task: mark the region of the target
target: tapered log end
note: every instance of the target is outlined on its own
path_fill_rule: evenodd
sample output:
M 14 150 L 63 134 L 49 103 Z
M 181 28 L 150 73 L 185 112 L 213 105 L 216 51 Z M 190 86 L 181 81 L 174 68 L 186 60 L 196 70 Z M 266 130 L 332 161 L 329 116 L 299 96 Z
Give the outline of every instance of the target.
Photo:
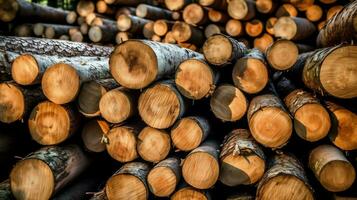
M 122 14 L 118 17 L 117 22 L 117 28 L 121 31 L 127 31 L 131 28 L 132 24 L 132 22 L 130 16 L 125 14 Z
M 44 162 L 40 160 L 36 159 L 27 159 L 18 162 L 12 170 L 10 174 L 10 181 L 12 193 L 16 199 L 50 199 L 51 196 L 55 188 L 55 184 L 54 175 L 51 170 L 49 166 Z
M 203 132 L 201 128 L 198 123 L 194 120 L 186 117 L 177 122 L 173 128 L 171 130 L 171 136 L 174 146 L 180 150 L 185 151 L 190 151 L 194 149 L 199 146 L 203 139 Z
M 158 72 L 157 68 L 158 64 L 157 58 L 153 50 L 147 45 L 139 41 L 129 40 L 119 45 L 114 51 L 110 57 L 109 63 L 110 67 L 110 71 L 115 80 L 121 85 L 133 89 L 140 89 L 148 86 L 151 82 L 155 80 Z
M 146 200 L 148 197 L 148 193 L 145 185 L 140 179 L 133 175 L 129 174 L 120 174 L 112 176 L 108 181 L 107 181 L 105 189 L 108 199 L 109 200 L 125 199 L 129 199 Z
M 102 143 L 102 141 L 103 135 L 107 134 L 109 130 L 109 126 L 107 122 L 103 120 L 91 120 L 83 127 L 81 135 L 84 144 L 87 149 L 92 152 L 101 152 L 105 151 L 106 147 L 104 143 Z
M 291 41 L 283 39 L 275 42 L 270 46 L 266 52 L 266 56 L 269 63 L 274 69 L 279 70 L 286 70 L 291 68 L 296 62 L 298 58 L 299 52 L 297 45 Z
M 11 71 L 12 77 L 15 81 L 17 83 L 21 85 L 30 85 L 36 83 L 37 80 L 39 76 L 39 68 L 38 64 L 36 60 L 32 55 L 28 54 L 22 54 L 24 55 L 19 55 L 13 62 L 11 67 Z
M 285 16 L 284 17 L 280 17 L 274 26 L 274 31 L 275 37 L 281 38 L 285 39 L 290 40 L 294 38 L 297 32 L 297 26 L 293 19 L 291 17 Z
M 208 38 L 204 44 L 202 48 L 203 48 L 203 53 L 205 57 L 208 62 L 214 65 L 221 65 L 227 63 L 230 59 L 232 55 L 233 50 L 233 46 L 229 39 L 223 35 L 217 34 L 219 35 L 214 35 Z
M 109 155 L 116 160 L 120 162 L 129 162 L 133 160 L 138 157 L 138 154 L 136 149 L 137 143 L 136 137 L 135 136 L 130 129 L 124 126 L 122 127 L 116 127 L 110 130 L 108 134 L 107 133 L 108 143 L 106 144 L 106 148 Z
M 166 167 L 156 167 L 150 171 L 147 179 L 149 187 L 152 193 L 159 197 L 167 197 L 169 196 L 174 192 L 179 180 L 177 178 L 175 174 L 170 168 Z
M 79 90 L 80 82 L 79 77 L 76 70 L 72 66 L 62 63 L 58 63 L 60 64 L 55 64 L 49 67 L 45 72 L 42 79 L 42 89 L 46 97 L 53 102 L 57 104 L 63 104 L 71 102 L 76 96 Z
M 6 83 L 0 83 L 0 121 L 4 123 L 11 123 L 22 118 L 25 111 L 25 100 L 23 95 L 20 89 L 15 86 L 14 84 Z
M 4 22 L 10 22 L 15 19 L 17 12 L 19 9 L 19 3 L 15 0 L 2 0 L 4 1 L 0 1 L 0 20 Z
M 186 187 L 177 191 L 171 196 L 171 200 L 193 200 L 191 199 L 200 200 L 209 200 L 209 199 L 204 193 L 199 190 L 192 187 Z
M 106 92 L 105 88 L 95 81 L 90 81 L 82 84 L 78 97 L 78 108 L 81 113 L 86 116 L 91 117 L 97 116 L 100 115 L 99 103 L 102 97 Z

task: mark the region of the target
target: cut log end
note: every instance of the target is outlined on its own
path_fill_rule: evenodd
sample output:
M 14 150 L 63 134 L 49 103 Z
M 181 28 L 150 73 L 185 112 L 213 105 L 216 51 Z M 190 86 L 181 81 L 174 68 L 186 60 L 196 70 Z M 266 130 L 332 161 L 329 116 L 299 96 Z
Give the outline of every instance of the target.
M 45 29 L 44 25 L 41 23 L 36 23 L 33 28 L 33 33 L 34 31 L 35 36 L 41 36 L 41 38 L 43 34 Z
M 286 39 L 290 40 L 290 39 L 294 38 L 298 30 L 297 31 L 297 26 L 293 19 L 290 17 L 280 17 L 274 26 L 274 29 L 275 37 Z
M 203 52 L 206 59 L 209 63 L 216 65 L 221 65 L 225 63 L 231 58 L 233 49 L 233 46 L 229 39 L 221 35 L 214 35 L 207 39 L 203 46 Z
M 133 175 L 129 174 L 119 174 L 113 176 L 107 181 L 105 189 L 107 196 L 109 200 L 122 199 L 132 199 L 143 200 L 147 199 L 148 195 L 148 193 L 145 184 L 137 177 Z
M 80 112 L 84 115 L 88 117 L 92 117 L 100 115 L 99 106 L 99 102 L 102 96 L 106 93 L 106 89 L 101 85 L 95 81 L 89 81 L 91 82 L 86 82 L 82 84 L 78 97 L 78 108 Z
M 171 200 L 192 200 L 190 199 L 199 200 L 209 200 L 209 199 L 203 192 L 192 187 L 186 187 L 179 190 L 172 195 Z
M 240 20 L 245 19 L 248 14 L 249 11 L 248 4 L 245 0 L 235 0 L 231 1 L 228 1 L 228 5 L 227 10 L 228 14 L 234 19 Z
M 0 20 L 4 22 L 10 22 L 15 19 L 17 13 L 20 8 L 20 7 L 19 3 L 15 0 L 11 0 L 9 1 L 1 1 L 0 4 L 0 11 L 1 15 L 0 16 Z
M 45 32 L 45 37 L 49 39 L 54 39 L 55 35 L 56 35 L 55 30 L 54 28 L 49 26 L 50 27 L 46 27 Z
M 74 24 L 76 22 L 77 18 L 77 13 L 75 11 L 71 11 L 67 14 L 66 19 L 67 23 L 70 24 Z
M 79 90 L 80 82 L 79 77 L 76 70 L 72 66 L 63 63 L 59 63 L 51 66 L 46 70 L 43 76 L 42 81 L 42 89 L 45 96 L 50 100 L 55 103 L 60 104 L 64 104 L 72 101 L 76 96 Z
M 23 95 L 20 89 L 15 86 L 16 85 L 5 83 L 0 83 L 0 121 L 4 123 L 11 123 L 22 118 L 24 114 L 25 110 L 25 100 Z
M 156 167 L 149 172 L 147 180 L 148 182 L 149 187 L 152 193 L 159 197 L 167 197 L 174 192 L 179 180 L 177 178 L 173 170 L 167 167 Z
M 274 35 L 274 26 L 278 19 L 276 17 L 272 17 L 268 19 L 266 23 L 266 32 L 272 35 Z
M 179 10 L 184 7 L 185 3 L 185 0 L 164 0 L 166 7 L 170 10 L 175 11 Z
M 189 24 L 196 25 L 200 24 L 204 21 L 205 15 L 204 8 L 198 4 L 197 3 L 193 3 L 188 5 L 187 5 L 183 11 L 183 18 L 185 22 Z
M 90 28 L 88 34 L 89 37 L 91 41 L 96 42 L 100 42 L 102 40 L 103 34 L 101 28 L 97 26 L 94 26 Z
M 177 122 L 173 128 L 171 130 L 171 135 L 172 141 L 174 146 L 180 150 L 185 151 L 190 151 L 194 149 L 199 146 L 203 139 L 204 134 L 201 127 L 199 125 L 194 119 L 188 118 L 186 117 Z
M 82 33 L 78 31 L 70 35 L 70 40 L 76 42 L 83 42 L 84 39 Z
M 148 10 L 147 5 L 145 4 L 139 4 L 136 8 L 136 16 L 143 18 L 145 18 L 147 16 Z
M 12 77 L 16 83 L 20 84 L 21 85 L 31 85 L 37 82 L 35 82 L 38 78 L 40 71 L 39 73 L 39 68 L 38 64 L 36 60 L 32 55 L 28 54 L 23 54 L 16 57 L 11 66 L 11 71 Z
M 322 18 L 323 12 L 322 8 L 319 6 L 317 5 L 313 5 L 309 7 L 308 8 L 306 11 L 306 15 L 307 19 L 308 19 L 313 22 L 317 22 L 318 21 Z
M 284 16 L 288 16 L 295 17 L 298 15 L 298 12 L 296 8 L 291 4 L 283 4 L 283 5 L 279 7 L 276 13 L 276 17 L 280 18 L 280 17 Z
M 182 22 L 175 22 L 174 26 L 173 24 L 172 32 L 174 37 L 176 41 L 180 42 L 184 42 L 189 40 L 191 38 L 192 34 L 192 32 L 189 24 Z
M 156 21 L 155 22 L 153 28 L 153 30 L 155 33 L 156 34 L 159 36 L 163 36 L 168 32 L 169 28 L 168 24 L 167 24 L 166 20 L 158 20 Z
M 106 147 L 104 143 L 102 143 L 102 141 L 103 135 L 107 134 L 109 131 L 109 126 L 107 122 L 103 120 L 91 120 L 83 127 L 81 135 L 84 145 L 89 151 L 93 152 L 97 152 L 97 153 L 105 151 Z
M 219 34 L 223 31 L 220 31 L 224 28 L 221 29 L 221 27 L 215 24 L 210 24 L 205 28 L 204 33 L 205 37 L 207 38 L 212 37 L 210 36 L 217 34 Z
M 126 32 L 119 32 L 116 34 L 116 38 L 115 39 L 117 44 L 120 44 L 130 39 L 130 34 Z
M 260 50 L 262 52 L 266 52 L 266 49 L 274 42 L 274 38 L 269 34 L 265 33 L 260 37 L 258 37 L 254 39 L 254 48 L 256 48 Z
M 247 110 L 248 104 L 247 106 L 247 101 L 243 93 L 237 88 L 233 86 L 229 85 L 222 85 L 217 88 L 213 94 L 210 101 L 210 106 L 212 111 L 216 117 L 224 121 L 236 121 L 242 118 L 246 112 Z
M 228 35 L 233 36 L 233 37 L 240 36 L 244 33 L 244 29 L 242 23 L 240 21 L 232 19 L 231 19 L 226 23 L 226 27 L 225 29 Z
M 95 4 L 91 1 L 84 0 L 80 0 L 78 4 L 77 3 L 77 7 L 76 10 L 79 15 L 83 17 L 85 17 L 90 14 L 94 12 L 95 10 Z
M 296 44 L 288 40 L 279 40 L 275 42 L 267 49 L 266 53 L 267 59 L 269 63 L 274 69 L 279 70 L 286 70 L 290 68 L 294 65 L 297 60 L 299 53 L 299 52 L 298 48 Z
M 263 31 L 264 27 L 263 23 L 259 20 L 257 19 L 255 19 L 251 21 L 246 23 L 245 27 L 245 31 L 248 35 L 252 37 L 256 37 L 260 35 Z
M 274 1 L 272 0 L 257 0 L 256 3 L 256 7 L 258 11 L 258 12 L 266 14 L 271 13 L 274 8 Z
M 117 22 L 117 28 L 121 31 L 127 31 L 131 28 L 132 24 L 132 22 L 130 16 L 129 16 L 125 14 L 122 14 L 118 17 Z

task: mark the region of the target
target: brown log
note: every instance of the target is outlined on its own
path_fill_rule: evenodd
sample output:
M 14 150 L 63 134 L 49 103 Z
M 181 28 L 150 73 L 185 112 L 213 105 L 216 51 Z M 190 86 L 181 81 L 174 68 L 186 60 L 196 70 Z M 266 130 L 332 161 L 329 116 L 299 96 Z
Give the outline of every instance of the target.
M 326 14 L 326 19 L 329 20 L 335 15 L 339 13 L 339 12 L 345 7 L 341 5 L 338 5 L 334 6 L 330 8 L 329 9 Z
M 264 30 L 264 26 L 262 22 L 260 20 L 256 19 L 255 19 L 251 21 L 250 21 L 245 24 L 245 33 L 251 37 L 256 37 L 260 35 L 263 31 Z
M 287 107 L 294 118 L 294 128 L 297 135 L 303 139 L 312 142 L 318 141 L 328 135 L 331 125 L 329 114 L 325 108 L 320 104 L 318 99 L 311 94 L 305 91 L 300 89 L 296 89 L 288 94 L 285 98 L 284 101 Z
M 96 9 L 98 13 L 109 15 L 113 15 L 115 13 L 115 9 L 113 9 L 113 7 L 108 6 L 106 2 L 104 0 L 101 0 L 97 1 L 96 5 Z
M 34 35 L 33 28 L 34 30 L 34 25 L 32 24 L 23 24 L 16 26 L 14 29 L 14 35 L 20 37 L 30 37 Z
M 326 47 L 336 45 L 342 42 L 349 42 L 357 38 L 357 22 L 356 24 L 357 18 L 357 1 L 354 1 L 344 7 L 341 11 L 332 18 L 331 18 L 320 32 L 317 38 L 317 42 L 318 46 Z
M 77 19 L 77 24 L 80 25 L 84 23 L 86 23 L 86 18 L 81 16 L 80 15 Z
M 89 31 L 89 28 L 88 24 L 84 23 L 81 25 L 80 26 L 80 31 L 82 34 L 83 35 L 87 35 Z
M 202 31 L 196 27 L 195 27 L 184 22 L 176 21 L 172 28 L 172 32 L 174 37 L 177 42 L 181 43 L 186 42 L 184 43 L 189 43 L 194 44 L 200 46 L 204 43 L 204 35 Z
M 105 192 L 108 200 L 125 199 L 129 199 L 144 200 L 149 198 L 149 192 L 146 179 L 150 169 L 146 163 L 140 162 L 132 162 L 124 165 L 107 181 L 105 188 Z
M 16 199 L 48 199 L 75 178 L 89 166 L 89 160 L 78 146 L 72 145 L 62 147 L 56 146 L 45 147 L 31 154 L 17 163 L 10 173 L 10 181 L 12 193 Z
M 305 11 L 314 4 L 314 0 L 290 0 L 290 3 L 294 5 L 299 11 Z
M 220 176 L 219 178 L 222 183 L 229 186 L 246 185 L 253 184 L 260 180 L 264 173 L 265 169 L 265 157 L 264 153 L 262 149 L 254 139 L 251 135 L 249 131 L 245 129 L 236 129 L 226 136 L 222 144 L 223 145 L 220 156 L 221 165 L 220 170 Z
M 315 25 L 311 23 L 311 22 L 304 18 L 294 17 L 280 17 L 274 26 L 274 31 L 275 37 L 277 37 L 290 40 L 300 40 L 305 39 L 312 35 L 316 30 L 316 29 Z
M 267 48 L 265 55 L 268 62 L 271 67 L 277 70 L 287 70 L 291 68 L 296 62 L 298 58 L 299 52 L 298 46 L 293 42 L 289 40 L 285 39 L 280 39 L 271 44 L 272 45 Z
M 212 111 L 217 118 L 222 120 L 225 121 L 236 121 L 242 118 L 246 112 L 248 106 L 248 102 L 243 93 L 237 88 L 232 85 L 226 84 L 218 87 L 214 92 L 210 100 L 210 106 Z
M 120 44 L 128 40 L 133 37 L 131 33 L 125 32 L 118 32 L 116 36 L 116 43 L 119 44 Z
M 102 79 L 104 80 L 99 80 L 91 81 L 83 83 L 81 87 L 79 92 L 77 101 L 78 107 L 79 112 L 85 116 L 88 117 L 92 117 L 99 116 L 101 113 L 99 107 L 99 103 L 101 99 L 107 91 L 114 88 L 119 86 L 118 85 L 114 79 Z
M 334 47 L 317 50 L 310 56 L 308 58 L 305 62 L 302 79 L 306 86 L 311 89 L 324 95 L 328 94 L 340 98 L 352 98 L 357 97 L 357 79 L 355 78 L 357 75 L 357 68 L 353 67 L 357 61 L 357 46 L 349 45 L 340 45 Z
M 88 122 L 84 125 L 81 133 L 81 137 L 84 144 L 85 148 L 91 152 L 93 152 L 97 153 L 105 151 L 106 147 L 102 140 L 103 140 L 103 136 L 107 134 L 108 133 L 110 129 L 109 125 L 106 121 L 102 120 L 94 119 Z
M 179 92 L 174 85 L 174 82 L 170 80 L 157 83 L 151 87 L 147 89 L 140 95 L 138 103 L 138 107 L 139 113 L 143 121 L 147 124 L 154 128 L 160 129 L 164 129 L 172 126 L 177 119 L 182 117 L 186 110 L 187 109 L 183 98 Z
M 164 0 L 166 8 L 167 8 L 172 11 L 176 11 L 180 10 L 186 6 L 187 5 L 193 2 L 193 0 Z
M 311 22 L 316 22 L 318 21 L 322 18 L 323 12 L 322 8 L 318 5 L 313 5 L 309 7 L 308 7 L 305 13 L 308 20 L 313 21 Z
M 242 58 L 238 59 L 234 66 L 232 73 L 232 78 L 235 85 L 237 87 L 241 90 L 249 94 L 254 94 L 260 92 L 267 84 L 269 79 L 268 70 L 268 66 L 264 58 L 264 56 L 260 51 L 256 50 L 252 50 Z
M 109 20 L 103 20 L 103 24 L 102 25 L 98 25 L 92 26 L 89 30 L 88 35 L 91 41 L 96 42 L 104 43 L 114 41 L 117 33 L 118 32 L 118 28 L 115 21 Z
M 38 23 L 34 24 L 33 28 L 33 32 L 35 36 L 42 37 L 44 33 L 45 27 L 46 26 L 42 23 Z
M 165 36 L 168 31 L 170 31 L 174 23 L 174 22 L 163 19 L 159 20 L 157 20 L 154 22 L 153 29 L 154 33 L 159 36 Z
M 117 20 L 117 27 L 119 31 L 123 31 L 128 32 L 135 34 L 139 34 L 142 33 L 144 25 L 149 22 L 151 21 L 149 20 L 143 19 L 135 16 L 123 14 L 119 16 Z
M 225 12 L 219 11 L 213 9 L 209 9 L 208 14 L 208 16 L 209 20 L 215 23 L 226 23 L 230 18 Z M 223 2 L 225 2 L 224 0 Z
M 16 19 L 25 21 L 38 22 L 59 23 L 66 24 L 66 17 L 69 11 L 63 11 L 65 10 L 45 6 L 39 5 L 41 4 L 32 3 L 22 0 L 9 0 L 0 2 L 0 21 L 6 22 L 10 22 Z
M 76 10 L 79 15 L 83 17 L 85 17 L 90 14 L 94 12 L 95 10 L 95 3 L 94 5 L 93 1 L 87 0 L 80 0 L 77 5 Z
M 205 7 L 209 7 L 214 8 L 220 10 L 226 10 L 227 8 L 227 1 L 221 0 L 199 0 L 198 3 L 203 6 Z
M 163 40 L 164 43 L 176 44 L 176 40 L 175 39 L 172 31 L 168 31 L 170 32 L 167 32 Z
M 196 58 L 188 59 L 184 61 L 179 65 L 175 75 L 175 83 L 177 87 L 181 94 L 190 99 L 197 100 L 206 97 L 210 96 L 214 90 L 216 84 L 218 80 L 218 74 L 213 70 L 210 67 L 204 60 L 202 56 L 200 58 Z
M 297 9 L 291 4 L 284 4 L 280 6 L 277 10 L 275 16 L 278 18 L 285 16 L 297 17 L 298 13 Z
M 118 19 L 119 16 L 123 14 L 130 15 L 135 15 L 136 13 L 136 8 L 134 7 L 122 7 L 118 8 L 115 15 L 115 19 Z
M 176 21 L 177 21 L 181 20 L 182 16 L 181 17 L 181 12 L 177 11 L 173 11 L 175 12 L 172 12 L 172 19 Z
M 225 32 L 225 28 L 221 26 L 214 24 L 210 24 L 206 26 L 204 32 L 205 37 L 208 38 L 212 36 L 217 34 L 221 34 Z
M 253 44 L 254 48 L 256 48 L 262 52 L 267 52 L 265 51 L 269 48 L 268 47 L 272 45 L 274 41 L 273 37 L 269 34 L 268 33 L 264 33 L 261 37 L 258 37 L 254 39 Z
M 137 158 L 138 157 L 137 148 L 136 150 L 137 142 L 137 137 L 139 133 L 142 129 L 144 127 L 140 124 L 138 123 L 136 124 L 129 124 L 120 126 L 120 125 L 112 128 L 105 136 L 103 141 L 106 145 L 106 148 L 108 153 L 111 157 L 117 161 L 124 163 L 125 162 L 130 162 Z
M 187 24 L 194 25 L 201 25 L 205 24 L 208 20 L 208 10 L 196 3 L 193 3 L 186 6 L 183 11 L 183 19 Z
M 151 37 L 151 39 L 152 41 L 157 42 L 161 42 L 161 37 L 155 34 Z
M 169 75 L 173 75 L 179 64 L 184 60 L 199 56 L 200 54 L 189 50 L 180 48 L 174 45 L 142 40 L 129 40 L 117 46 L 111 56 L 109 62 L 111 74 L 118 83 L 123 86 L 132 89 L 140 89 L 145 87 L 154 81 Z
M 151 21 L 149 22 L 144 25 L 142 33 L 145 38 L 151 40 L 151 39 L 155 33 L 154 30 L 154 23 L 155 22 Z
M 45 37 L 51 39 L 55 39 L 60 37 L 61 35 L 68 34 L 70 29 L 79 29 L 79 27 L 73 26 L 64 25 L 60 25 L 50 24 L 52 25 L 47 25 L 45 30 L 44 33 Z
M 185 181 L 189 184 L 196 188 L 201 189 L 207 189 L 211 187 L 215 184 L 218 179 L 219 173 L 219 148 L 218 144 L 214 141 L 206 141 L 197 148 L 190 152 L 186 157 L 182 165 L 182 175 Z
M 233 37 L 238 37 L 243 35 L 244 33 L 244 29 L 242 23 L 239 21 L 234 19 L 230 19 L 226 24 L 225 30 L 227 34 Z
M 255 2 L 251 0 L 231 0 L 226 2 L 228 3 L 227 10 L 228 14 L 234 19 L 241 20 L 249 20 L 255 17 L 256 12 L 255 9 Z
M 68 13 L 66 17 L 66 22 L 69 24 L 74 24 L 76 22 L 77 18 L 77 13 L 75 11 L 72 11 L 68 12 Z
M 160 162 L 153 167 L 150 171 L 147 178 L 148 185 L 150 190 L 155 196 L 162 197 L 169 197 L 175 190 L 180 180 L 181 176 L 181 169 L 180 165 L 181 161 L 177 158 L 173 157 L 170 157 Z
M 273 0 L 257 0 L 256 3 L 256 7 L 258 12 L 265 14 L 271 14 L 275 9 L 277 5 Z
M 192 50 L 193 51 L 198 51 L 198 47 L 194 44 L 182 42 L 179 42 L 177 45 L 180 47 Z
M 138 136 L 137 149 L 138 153 L 143 160 L 150 162 L 157 163 L 165 159 L 169 153 L 171 149 L 171 141 L 170 136 L 167 132 L 147 126 L 143 129 L 141 131 Z
M 141 4 L 137 6 L 136 11 L 136 16 L 147 19 L 156 20 L 161 19 L 165 19 L 169 20 L 172 19 L 172 12 L 168 10 L 161 8 L 145 4 Z
M 182 151 L 190 151 L 196 148 L 207 138 L 211 131 L 211 126 L 206 118 L 199 116 L 190 116 L 181 119 L 175 123 L 171 130 L 171 136 L 174 147 Z
M 246 51 L 246 49 L 245 45 L 230 37 L 222 34 L 216 34 L 218 35 L 214 35 L 207 39 L 202 48 L 203 48 L 203 53 L 205 58 L 210 64 L 220 66 L 229 64 L 234 62 L 241 57 L 243 57 Z
M 271 17 L 266 21 L 265 28 L 266 32 L 272 35 L 274 35 L 274 28 L 273 28 L 278 19 L 275 17 Z
M 336 146 L 343 150 L 353 150 L 357 149 L 357 142 L 356 138 L 357 132 L 357 115 L 354 113 L 340 106 L 329 101 L 330 102 L 326 102 L 327 106 L 328 109 L 333 113 L 333 117 L 331 119 L 333 122 L 334 118 L 337 122 L 337 126 L 332 129 L 329 136 L 332 143 Z
M 309 183 L 303 167 L 296 158 L 293 157 L 286 154 L 276 154 L 270 159 L 268 169 L 259 183 L 257 190 L 256 197 L 257 200 L 282 199 L 298 200 L 302 199 L 309 200 L 313 200 L 314 196 L 313 191 Z
M 348 161 L 343 152 L 336 148 L 330 145 L 320 145 L 311 151 L 309 158 L 309 167 L 314 173 L 316 177 L 324 188 L 329 191 L 336 192 L 344 191 L 351 187 L 355 179 L 356 175 L 355 170 L 352 164 Z
M 171 200 L 180 200 L 187 199 L 204 200 L 211 200 L 211 197 L 207 190 L 200 190 L 190 186 L 186 185 L 182 186 L 171 196 Z
M 74 32 L 74 33 L 70 35 L 70 40 L 74 42 L 83 42 L 84 38 L 81 32 L 77 31 L 78 32 Z
M 249 106 L 247 114 L 248 124 L 251 132 L 256 141 L 266 147 L 275 148 L 279 148 L 285 145 L 288 141 L 292 134 L 293 124 L 291 119 L 289 115 L 285 110 L 279 98 L 271 94 L 267 94 L 263 95 L 259 95 L 252 99 Z

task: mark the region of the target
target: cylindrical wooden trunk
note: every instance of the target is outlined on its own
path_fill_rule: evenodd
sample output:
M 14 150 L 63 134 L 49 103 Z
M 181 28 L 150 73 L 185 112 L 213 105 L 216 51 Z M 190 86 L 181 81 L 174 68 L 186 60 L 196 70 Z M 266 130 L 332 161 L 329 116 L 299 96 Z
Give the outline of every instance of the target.
M 206 38 L 208 38 L 216 34 L 219 34 L 224 33 L 224 27 L 214 24 L 210 24 L 206 26 L 204 30 L 204 34 Z
M 258 37 L 263 31 L 264 30 L 264 26 L 262 22 L 258 19 L 254 19 L 250 21 L 245 23 L 245 33 L 249 36 L 255 38 L 253 37 Z
M 243 184 L 246 185 L 253 184 L 260 180 L 263 175 L 265 171 L 265 157 L 264 153 L 262 149 L 254 139 L 251 135 L 248 130 L 244 129 L 236 129 L 226 136 L 222 144 L 223 145 L 220 156 L 221 165 L 220 168 L 220 181 L 224 184 L 230 186 L 235 186 Z
M 212 199 L 208 191 L 209 190 L 203 190 L 197 189 L 188 185 L 185 183 L 183 184 L 182 183 L 179 187 L 171 197 L 170 199 L 173 200 L 210 200 Z
M 153 29 L 154 33 L 159 36 L 165 36 L 168 31 L 170 31 L 174 23 L 174 22 L 166 20 L 167 19 L 159 19 L 161 20 L 157 20 L 154 22 Z
M 184 21 L 188 24 L 195 25 L 201 25 L 205 24 L 208 20 L 208 12 L 205 8 L 200 5 L 196 3 L 193 3 L 188 5 L 184 8 L 182 16 Z
M 79 15 L 83 17 L 85 17 L 94 12 L 95 10 L 95 5 L 93 1 L 84 0 L 80 0 L 77 5 L 76 10 Z
M 241 21 L 240 21 L 234 19 L 230 19 L 226 24 L 225 29 L 226 33 L 231 36 L 234 37 L 238 36 L 242 36 L 244 33 L 244 26 Z
M 79 147 L 75 145 L 68 145 L 63 147 L 57 146 L 44 147 L 28 156 L 17 163 L 10 173 L 10 180 L 12 193 L 16 199 L 26 200 L 29 199 L 48 199 L 84 171 L 90 164 L 89 160 Z
M 274 26 L 274 31 L 275 37 L 277 37 L 290 40 L 301 40 L 306 39 L 312 35 L 316 30 L 316 29 L 315 25 L 311 22 L 304 18 L 297 17 L 293 17 L 283 16 L 285 17 L 280 17 Z
M 83 142 L 85 147 L 88 151 L 97 153 L 105 151 L 106 147 L 106 146 L 103 141 L 103 139 L 110 129 L 109 125 L 106 121 L 98 119 L 92 119 L 85 124 L 82 129 L 81 136 Z
M 186 42 L 184 43 L 190 43 L 201 46 L 204 42 L 204 35 L 201 29 L 192 25 L 187 24 L 187 23 L 179 21 L 176 21 L 172 28 L 172 32 L 175 40 L 180 43 Z
M 234 19 L 241 20 L 249 20 L 255 17 L 256 12 L 255 7 L 255 2 L 251 0 L 231 0 L 226 2 L 228 3 L 227 10 L 228 14 Z
M 119 31 L 123 31 L 132 33 L 133 34 L 138 34 L 142 33 L 143 29 L 145 24 L 151 22 L 150 20 L 145 19 L 134 16 L 133 15 L 121 14 L 117 19 L 117 27 Z
M 287 3 L 282 5 L 281 5 L 277 10 L 275 14 L 276 17 L 279 18 L 285 16 L 297 17 L 298 13 L 298 10 L 291 4 Z
M 141 4 L 137 6 L 136 11 L 136 16 L 147 19 L 156 20 L 161 19 L 165 19 L 169 20 L 172 19 L 172 12 L 168 10 L 164 9 L 158 7 L 145 4 Z
M 192 0 L 164 0 L 165 5 L 169 10 L 176 11 L 180 10 L 185 6 L 194 1 Z
M 268 33 L 264 33 L 261 37 L 258 37 L 254 39 L 253 44 L 254 48 L 256 48 L 262 52 L 265 52 L 268 47 L 274 42 L 274 38 L 269 34 Z
M 289 40 L 285 39 L 281 39 L 276 41 L 268 47 L 265 53 L 266 57 L 267 60 L 270 66 L 276 70 L 287 70 L 291 68 L 296 62 L 298 58 L 299 52 L 298 46 L 293 42 Z
M 338 192 L 346 190 L 352 185 L 355 179 L 356 175 L 355 169 L 354 169 L 353 165 L 349 162 L 345 156 L 342 151 L 333 146 L 329 145 L 320 145 L 311 151 L 309 158 L 309 167 L 314 173 L 316 177 L 324 188 L 329 191 Z

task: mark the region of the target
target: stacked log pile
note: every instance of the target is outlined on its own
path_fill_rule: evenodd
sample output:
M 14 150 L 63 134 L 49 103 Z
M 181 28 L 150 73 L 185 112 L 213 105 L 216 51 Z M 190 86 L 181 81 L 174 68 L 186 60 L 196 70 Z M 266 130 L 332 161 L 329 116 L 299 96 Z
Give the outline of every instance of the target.
M 20 36 L 43 36 L 47 38 L 0 36 L 0 166 L 7 170 L 0 173 L 0 199 L 89 199 L 100 200 L 169 198 L 174 199 L 287 199 L 333 199 L 356 198 L 357 132 L 357 47 L 354 43 L 357 38 L 357 1 L 348 2 L 327 1 L 211 0 L 188 1 L 160 0 L 79 0 L 76 11 L 64 11 L 18 0 L 10 0 L 11 4 L 0 2 L 0 21 L 32 28 L 29 34 Z M 57 40 L 66 36 L 73 41 Z M 96 44 L 82 43 L 74 41 L 91 41 Z

